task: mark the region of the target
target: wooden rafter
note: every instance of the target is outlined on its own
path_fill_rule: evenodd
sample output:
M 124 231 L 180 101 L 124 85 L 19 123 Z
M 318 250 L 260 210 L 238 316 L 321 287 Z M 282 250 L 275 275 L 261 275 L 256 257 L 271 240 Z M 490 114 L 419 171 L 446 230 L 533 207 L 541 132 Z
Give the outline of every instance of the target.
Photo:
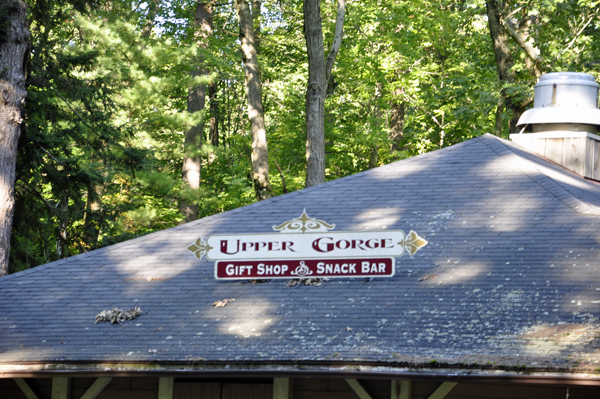
M 158 399 L 173 399 L 173 394 L 174 378 L 170 377 L 160 377 L 159 380 Z
M 51 399 L 70 399 L 71 383 L 70 378 L 64 377 L 56 377 L 52 379 L 52 384 Z
M 356 379 L 346 379 L 346 381 L 358 396 L 361 399 L 372 399 L 370 395 L 369 394 Z
M 38 397 L 29 386 L 26 381 L 22 378 L 15 378 L 14 380 L 20 388 L 21 390 L 25 395 L 27 399 L 39 399 Z
M 441 399 L 445 398 L 448 394 L 457 384 L 456 382 L 444 382 L 438 387 L 434 393 L 430 395 L 428 399 Z
M 111 381 L 113 377 L 99 377 L 94 382 L 82 396 L 80 399 L 95 399 L 104 389 Z
M 292 395 L 292 379 L 288 378 L 273 378 L 273 399 L 291 399 Z

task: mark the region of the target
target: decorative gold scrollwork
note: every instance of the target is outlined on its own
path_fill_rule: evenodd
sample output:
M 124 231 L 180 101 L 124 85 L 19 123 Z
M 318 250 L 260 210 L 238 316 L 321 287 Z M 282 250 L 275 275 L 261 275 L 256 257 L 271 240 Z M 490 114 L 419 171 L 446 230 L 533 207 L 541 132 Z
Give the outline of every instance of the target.
M 404 240 L 398 243 L 398 244 L 402 245 L 408 254 L 412 256 L 421 248 L 428 244 L 428 241 L 427 241 L 421 237 L 415 232 L 411 230 L 408 235 L 407 234 Z
M 295 233 L 316 232 L 326 232 L 335 228 L 335 224 L 329 224 L 321 220 L 309 217 L 304 210 L 302 214 L 299 218 L 287 221 L 278 226 L 273 225 L 273 230 L 278 231 L 284 233 Z
M 199 237 L 193 244 L 187 247 L 187 249 L 193 253 L 200 261 L 204 255 L 205 256 L 212 247 L 208 245 L 207 245 L 206 241 L 201 238 L 203 237 Z

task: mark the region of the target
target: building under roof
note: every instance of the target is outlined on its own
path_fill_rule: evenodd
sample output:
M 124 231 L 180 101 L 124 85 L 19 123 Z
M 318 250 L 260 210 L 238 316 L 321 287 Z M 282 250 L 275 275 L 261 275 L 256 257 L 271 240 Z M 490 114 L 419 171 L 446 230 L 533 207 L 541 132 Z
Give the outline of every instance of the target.
M 101 249 L 0 278 L 0 398 L 215 398 L 373 398 L 564 398 L 600 397 L 600 186 L 507 141 L 487 134 L 466 142 Z M 417 232 L 427 243 L 412 255 L 396 257 L 393 277 L 216 280 L 214 261 L 199 259 L 188 249 L 200 236 L 273 233 L 273 227 L 297 218 L 304 213 L 310 217 L 336 226 L 333 231 L 362 232 L 396 230 Z M 126 310 L 139 306 L 141 315 L 119 323 L 95 322 L 96 315 L 115 307 Z

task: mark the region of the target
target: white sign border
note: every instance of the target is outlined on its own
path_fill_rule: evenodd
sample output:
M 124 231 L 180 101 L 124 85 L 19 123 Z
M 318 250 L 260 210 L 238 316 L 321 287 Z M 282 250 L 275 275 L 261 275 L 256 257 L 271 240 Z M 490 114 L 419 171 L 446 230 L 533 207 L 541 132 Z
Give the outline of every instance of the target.
M 224 260 L 214 261 L 214 279 L 222 281 L 237 280 L 262 280 L 285 279 L 289 280 L 294 279 L 317 278 L 321 279 L 344 278 L 354 279 L 361 278 L 389 278 L 395 276 L 396 268 L 396 261 L 395 257 L 377 257 L 380 259 L 391 259 L 392 272 L 388 275 L 356 275 L 324 276 L 320 275 L 320 276 L 307 275 L 301 276 L 280 276 L 282 277 L 264 276 L 257 277 L 251 276 L 224 278 L 217 277 L 217 262 L 228 262 Z M 361 258 L 355 257 L 350 258 L 359 261 L 362 259 L 375 259 L 372 257 L 363 257 Z M 289 260 L 300 260 L 298 259 L 281 259 L 282 261 Z M 312 259 L 310 258 L 304 258 L 301 260 L 308 259 Z M 238 263 L 242 261 L 234 260 Z M 312 258 L 316 260 L 321 258 Z M 335 258 L 331 258 L 331 260 L 335 260 Z

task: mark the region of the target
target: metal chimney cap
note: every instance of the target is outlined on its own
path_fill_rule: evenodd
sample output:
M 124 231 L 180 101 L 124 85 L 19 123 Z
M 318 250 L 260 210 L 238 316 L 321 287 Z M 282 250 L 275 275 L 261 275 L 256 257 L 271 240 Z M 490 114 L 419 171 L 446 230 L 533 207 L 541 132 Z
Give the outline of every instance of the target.
M 561 84 L 566 84 L 587 85 L 597 87 L 599 86 L 592 75 L 586 73 L 572 72 L 551 72 L 553 73 L 548 73 L 541 76 L 536 86 L 553 85 L 554 83 Z
M 533 109 L 527 110 L 519 119 L 517 126 L 548 124 L 580 124 L 600 126 L 600 111 L 598 107 L 598 101 L 600 90 L 600 86 L 590 74 L 571 72 L 556 72 L 543 75 L 535 86 L 534 105 Z
M 546 107 L 544 108 L 534 108 L 526 111 L 520 118 L 517 124 L 517 127 L 521 127 L 525 125 L 542 124 L 563 124 L 565 123 L 576 124 L 595 125 L 600 126 L 600 109 L 596 109 L 580 107 Z

